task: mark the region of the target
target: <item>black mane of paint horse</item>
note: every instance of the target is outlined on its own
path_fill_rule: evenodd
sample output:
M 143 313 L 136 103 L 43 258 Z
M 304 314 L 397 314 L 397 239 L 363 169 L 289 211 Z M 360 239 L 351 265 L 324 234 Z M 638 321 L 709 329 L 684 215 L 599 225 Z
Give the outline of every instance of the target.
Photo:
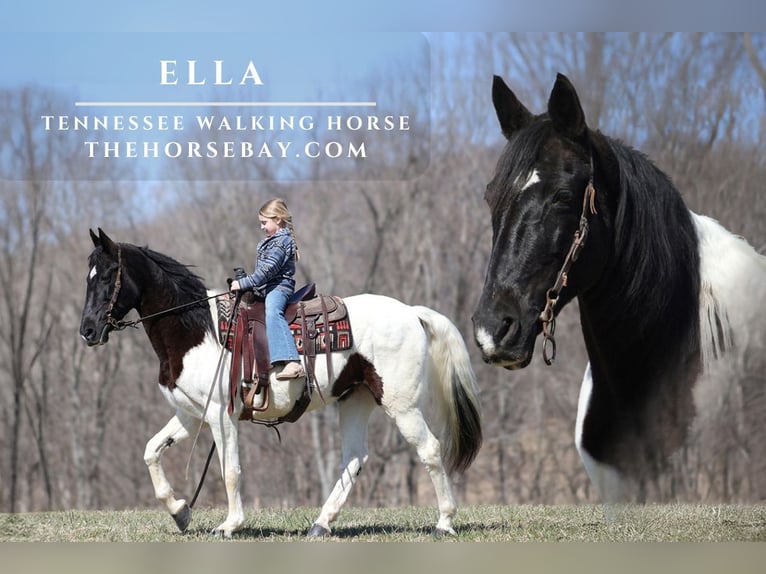
M 697 234 L 692 216 L 672 182 L 646 156 L 611 138 L 587 127 L 578 97 L 570 81 L 560 74 L 550 95 L 547 114 L 532 115 L 499 77 L 494 77 L 493 100 L 502 131 L 508 140 L 485 196 L 492 212 L 493 243 L 484 289 L 474 316 L 476 338 L 486 362 L 512 369 L 528 366 L 542 325 L 539 316 L 573 240 L 583 208 L 584 192 L 592 172 L 595 189 L 595 214 L 588 214 L 589 232 L 584 249 L 572 267 L 555 309 L 557 313 L 572 299 L 578 298 L 582 329 L 591 367 L 592 394 L 582 425 L 582 447 L 597 461 L 608 464 L 626 476 L 641 478 L 660 470 L 667 456 L 681 444 L 694 411 L 691 390 L 701 368 L 699 321 L 700 265 Z

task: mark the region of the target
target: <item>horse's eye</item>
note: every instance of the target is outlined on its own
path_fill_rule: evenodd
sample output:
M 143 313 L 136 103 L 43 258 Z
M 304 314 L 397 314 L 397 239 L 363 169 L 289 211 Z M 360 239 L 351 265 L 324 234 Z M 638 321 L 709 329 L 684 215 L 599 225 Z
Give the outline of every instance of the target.
M 551 201 L 554 204 L 566 204 L 570 203 L 573 197 L 572 192 L 568 189 L 559 189 L 554 195 Z

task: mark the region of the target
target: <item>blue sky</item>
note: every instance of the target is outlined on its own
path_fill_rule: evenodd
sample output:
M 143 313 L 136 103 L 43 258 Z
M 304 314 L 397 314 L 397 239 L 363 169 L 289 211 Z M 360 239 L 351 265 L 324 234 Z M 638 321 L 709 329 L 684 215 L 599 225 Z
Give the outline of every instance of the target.
M 6 2 L 0 12 L 0 31 L 37 32 L 71 31 L 82 32 L 98 30 L 106 32 L 128 31 L 257 33 L 270 31 L 290 34 L 320 30 L 405 31 L 576 31 L 724 31 L 763 30 L 766 14 L 762 0 L 644 0 L 640 2 L 622 2 L 611 0 L 527 0 L 477 0 L 461 3 L 432 0 L 388 0 L 372 2 L 361 0 L 281 0 L 277 1 L 243 0 L 208 2 L 189 0 L 182 2 L 143 0 L 121 3 L 66 0 L 59 2 L 27 0 L 19 2 Z
M 0 87 L 19 81 L 49 82 L 51 77 L 84 88 L 98 82 L 128 90 L 132 86 L 140 86 L 143 95 L 155 78 L 151 64 L 168 52 L 180 58 L 225 56 L 245 59 L 250 55 L 274 66 L 270 73 L 295 70 L 292 82 L 300 83 L 301 77 L 316 85 L 316 77 L 328 71 L 353 75 L 385 52 L 403 45 L 405 53 L 409 48 L 406 41 L 389 36 L 391 30 L 415 32 L 420 30 L 471 31 L 642 30 L 646 31 L 685 30 L 763 30 L 766 23 L 766 8 L 761 0 L 716 0 L 698 3 L 691 0 L 644 0 L 639 3 L 617 3 L 612 0 L 530 0 L 515 2 L 508 0 L 476 0 L 462 4 L 431 0 L 390 0 L 374 2 L 359 0 L 284 0 L 276 1 L 240 0 L 221 2 L 134 0 L 130 4 L 73 0 L 56 2 L 24 1 L 6 3 L 0 11 Z M 289 84 L 281 78 L 271 83 L 273 89 Z M 373 31 L 385 31 L 384 36 L 376 36 Z

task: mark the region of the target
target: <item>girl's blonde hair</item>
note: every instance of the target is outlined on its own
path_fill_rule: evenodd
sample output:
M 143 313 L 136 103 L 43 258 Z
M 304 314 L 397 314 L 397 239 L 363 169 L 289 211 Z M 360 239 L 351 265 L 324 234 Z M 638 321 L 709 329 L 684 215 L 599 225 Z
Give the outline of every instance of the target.
M 283 222 L 290 232 L 295 252 L 296 261 L 300 260 L 300 255 L 294 231 L 292 216 L 284 200 L 280 198 L 273 198 L 264 203 L 259 210 L 259 216 L 266 217 L 272 219 L 278 218 Z

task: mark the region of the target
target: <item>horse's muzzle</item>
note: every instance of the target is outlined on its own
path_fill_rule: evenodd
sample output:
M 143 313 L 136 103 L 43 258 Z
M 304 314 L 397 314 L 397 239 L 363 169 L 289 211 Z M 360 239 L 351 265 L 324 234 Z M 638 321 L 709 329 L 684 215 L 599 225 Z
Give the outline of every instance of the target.
M 111 328 L 109 324 L 106 322 L 100 330 L 96 325 L 83 323 L 80 330 L 80 335 L 88 347 L 106 344 L 108 342 L 109 334 Z
M 524 368 L 531 362 L 536 334 L 524 328 L 519 320 L 509 314 L 503 314 L 497 315 L 480 309 L 473 315 L 474 331 L 474 337 L 478 347 L 481 351 L 484 362 L 491 365 L 513 370 Z

